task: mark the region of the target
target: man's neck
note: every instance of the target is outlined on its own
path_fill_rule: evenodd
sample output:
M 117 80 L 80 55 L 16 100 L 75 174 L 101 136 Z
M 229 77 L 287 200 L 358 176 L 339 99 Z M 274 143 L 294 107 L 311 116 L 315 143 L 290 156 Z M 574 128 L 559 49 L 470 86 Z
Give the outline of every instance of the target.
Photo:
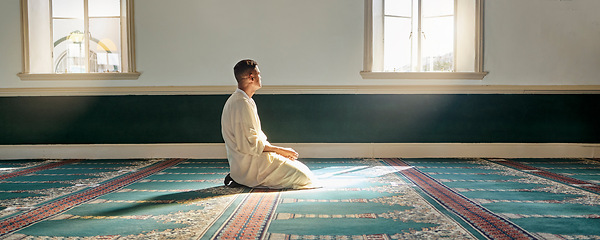
M 256 90 L 257 89 L 254 89 L 249 86 L 244 87 L 242 86 L 238 86 L 239 89 L 245 92 L 248 96 L 248 97 L 253 98 L 251 97 L 255 94 Z
M 252 98 L 254 94 L 256 91 L 252 91 L 247 89 L 246 90 L 242 90 L 248 95 L 248 97 Z

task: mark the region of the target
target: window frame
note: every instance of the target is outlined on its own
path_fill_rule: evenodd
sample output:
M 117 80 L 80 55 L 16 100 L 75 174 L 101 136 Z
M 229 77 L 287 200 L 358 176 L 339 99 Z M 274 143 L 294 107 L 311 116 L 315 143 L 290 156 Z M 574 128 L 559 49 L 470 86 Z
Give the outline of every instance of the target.
M 374 21 L 376 17 L 383 17 L 383 13 L 379 16 L 375 16 L 374 9 L 374 1 L 382 1 L 380 0 L 365 0 L 364 15 L 364 50 L 363 69 L 360 73 L 363 79 L 454 79 L 477 80 L 482 80 L 487 74 L 483 68 L 483 8 L 484 0 L 475 0 L 475 9 L 476 7 L 475 20 L 475 57 L 474 61 L 475 65 L 475 71 L 471 72 L 395 72 L 373 71 L 373 65 L 375 60 L 374 37 L 374 29 L 375 31 Z
M 122 70 L 122 72 L 98 73 L 30 73 L 30 66 L 29 33 L 29 11 L 28 0 L 21 0 L 22 50 L 22 72 L 16 75 L 23 81 L 32 80 L 36 81 L 39 80 L 137 80 L 141 74 L 136 69 L 135 46 L 134 15 L 134 0 L 125 0 L 127 9 L 126 10 L 127 15 L 125 19 L 126 23 L 126 39 L 125 39 L 127 46 L 126 53 L 127 51 L 127 68 Z

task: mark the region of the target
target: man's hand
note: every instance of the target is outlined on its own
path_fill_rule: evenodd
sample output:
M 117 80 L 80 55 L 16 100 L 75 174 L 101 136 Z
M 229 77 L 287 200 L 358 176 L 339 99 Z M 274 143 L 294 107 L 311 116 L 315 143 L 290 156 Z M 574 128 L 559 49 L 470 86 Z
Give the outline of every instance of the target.
M 266 152 L 275 152 L 275 153 L 287 158 L 291 160 L 294 160 L 298 159 L 298 155 L 299 155 L 294 149 L 290 148 L 285 148 L 276 146 L 268 145 L 267 147 L 266 145 L 263 151 Z
M 279 149 L 276 153 L 285 157 L 289 159 L 294 160 L 298 159 L 298 155 L 299 155 L 294 149 L 290 148 L 279 148 Z

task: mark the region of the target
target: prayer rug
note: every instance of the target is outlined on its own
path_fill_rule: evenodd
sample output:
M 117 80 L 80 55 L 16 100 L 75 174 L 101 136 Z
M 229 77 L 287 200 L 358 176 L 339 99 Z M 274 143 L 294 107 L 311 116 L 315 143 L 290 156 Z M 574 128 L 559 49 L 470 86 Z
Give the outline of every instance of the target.
M 229 170 L 227 160 L 152 159 L 148 160 L 126 160 L 0 161 L 0 239 L 286 239 L 600 239 L 600 196 L 597 190 L 600 182 L 600 162 L 593 159 L 301 159 L 319 177 L 321 188 L 306 190 L 274 190 L 224 187 L 222 182 Z

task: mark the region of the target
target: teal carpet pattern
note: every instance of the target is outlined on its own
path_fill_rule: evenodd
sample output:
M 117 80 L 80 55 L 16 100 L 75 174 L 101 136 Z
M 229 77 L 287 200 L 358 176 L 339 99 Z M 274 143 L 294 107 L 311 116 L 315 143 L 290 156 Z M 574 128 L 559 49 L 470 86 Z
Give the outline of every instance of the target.
M 114 159 L 110 160 L 22 160 L 0 161 L 0 239 L 253 239 L 600 239 L 600 161 L 596 159 L 301 159 L 319 178 L 320 188 L 307 190 L 275 190 L 224 187 L 222 181 L 230 169 L 226 160 L 168 159 Z

